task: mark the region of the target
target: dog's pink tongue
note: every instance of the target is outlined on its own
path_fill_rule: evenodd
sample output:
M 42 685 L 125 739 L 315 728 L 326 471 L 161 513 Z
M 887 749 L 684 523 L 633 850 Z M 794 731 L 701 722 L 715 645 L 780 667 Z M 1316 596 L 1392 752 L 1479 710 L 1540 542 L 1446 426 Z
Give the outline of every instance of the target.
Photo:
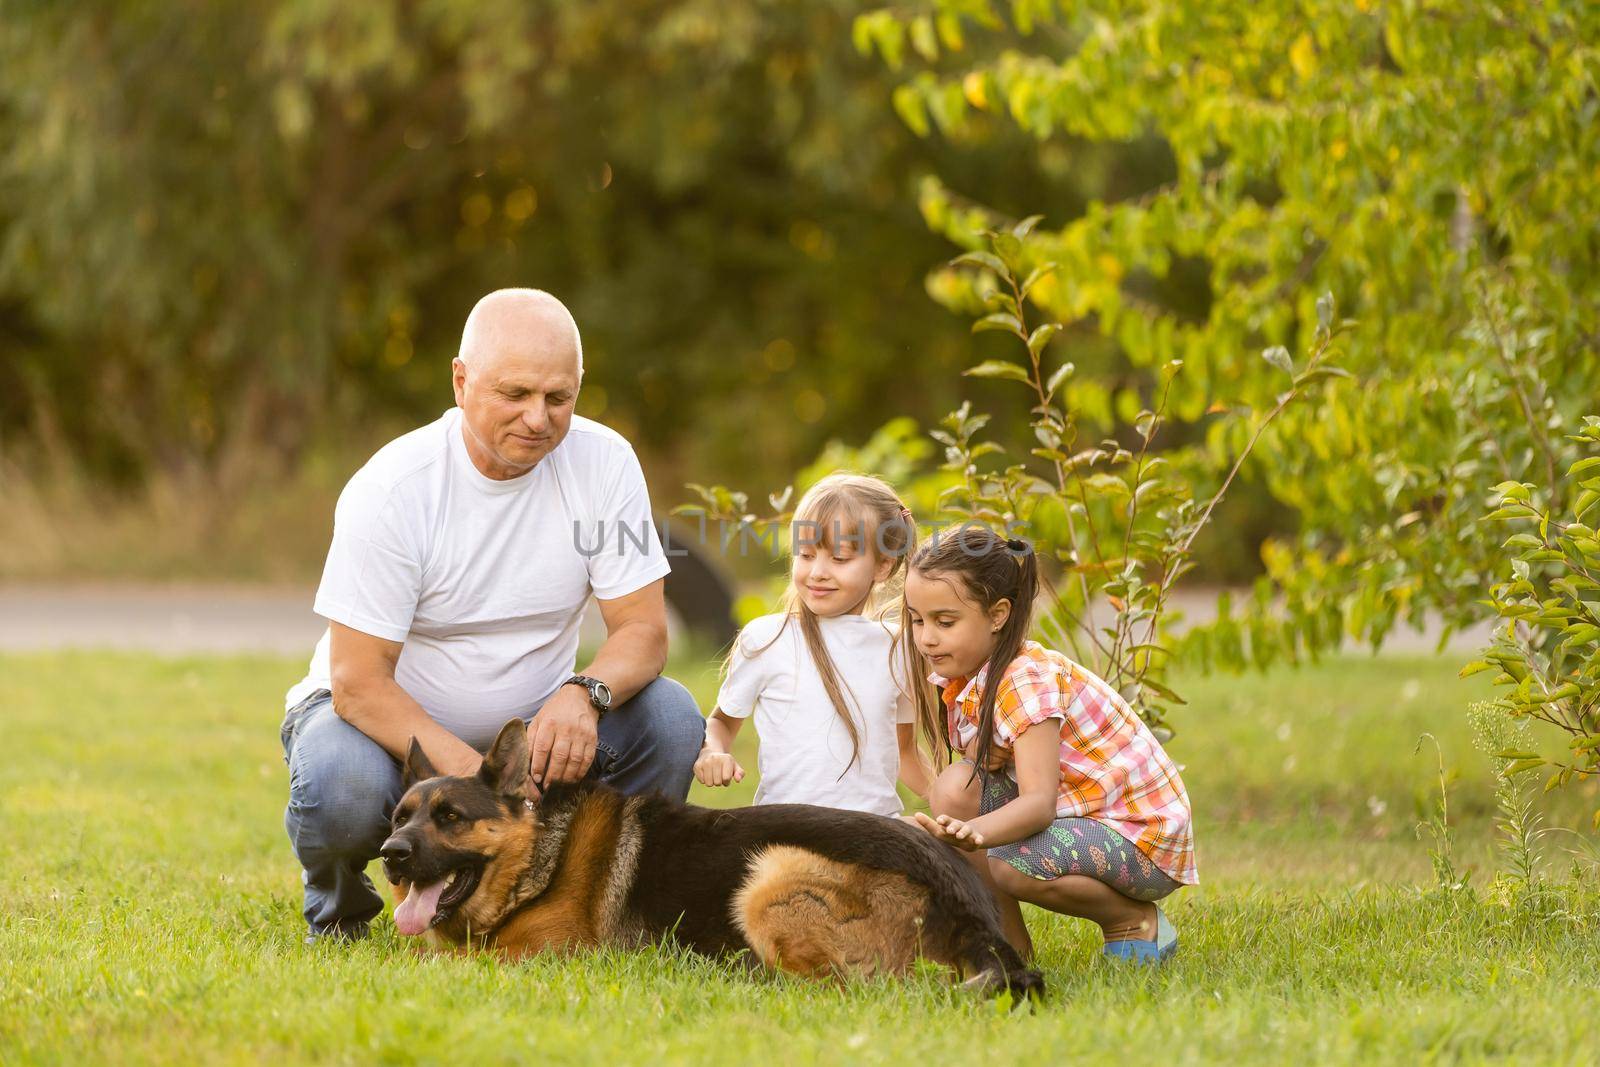
M 438 903 L 447 883 L 443 879 L 424 887 L 413 886 L 408 894 L 395 910 L 394 917 L 397 928 L 401 934 L 411 936 L 420 934 L 427 930 L 437 911 Z

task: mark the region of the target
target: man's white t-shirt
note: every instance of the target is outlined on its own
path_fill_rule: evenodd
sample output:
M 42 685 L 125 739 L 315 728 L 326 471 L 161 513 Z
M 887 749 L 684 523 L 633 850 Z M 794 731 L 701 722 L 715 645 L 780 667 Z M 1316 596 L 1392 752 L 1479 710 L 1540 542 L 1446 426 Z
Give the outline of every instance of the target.
M 903 810 L 896 789 L 899 767 L 897 724 L 914 722 L 916 710 L 898 678 L 902 672 L 894 664 L 894 633 L 883 623 L 858 614 L 819 619 L 822 637 L 854 715 L 860 740 L 859 761 L 850 765 L 852 747 L 848 731 L 831 702 L 806 644 L 799 618 L 774 613 L 752 621 L 739 634 L 717 702 L 718 709 L 732 718 L 754 717 L 759 742 L 759 781 L 754 803 L 806 803 L 892 815 Z
M 577 415 L 561 443 L 528 472 L 511 480 L 491 480 L 473 465 L 463 441 L 460 408 L 451 408 L 436 421 L 390 442 L 350 479 L 337 503 L 332 541 L 314 607 L 316 614 L 368 634 L 403 644 L 394 679 L 438 723 L 474 747 L 485 748 L 510 717 L 528 718 L 574 671 L 581 619 L 589 596 L 610 600 L 632 593 L 667 574 L 670 569 L 653 523 L 645 479 L 632 447 L 617 432 Z M 325 632 L 312 658 L 308 675 L 286 695 L 290 707 L 318 689 L 330 689 L 329 638 Z

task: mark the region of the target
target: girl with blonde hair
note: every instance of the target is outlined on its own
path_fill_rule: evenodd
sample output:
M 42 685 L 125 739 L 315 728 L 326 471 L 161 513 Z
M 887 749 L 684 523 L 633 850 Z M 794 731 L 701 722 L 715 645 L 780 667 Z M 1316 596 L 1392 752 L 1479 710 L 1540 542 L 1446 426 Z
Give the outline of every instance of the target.
M 760 741 L 757 803 L 809 803 L 895 816 L 902 811 L 896 780 L 925 798 L 932 771 L 916 745 L 915 708 L 896 653 L 897 627 L 883 616 L 895 602 L 889 585 L 901 574 L 916 537 L 911 513 L 891 487 L 877 478 L 839 472 L 822 479 L 800 499 L 791 526 L 792 569 L 781 611 L 752 620 L 735 640 L 695 773 L 702 785 L 717 787 L 743 780 L 744 770 L 730 753 L 734 739 L 746 718 L 753 718 Z

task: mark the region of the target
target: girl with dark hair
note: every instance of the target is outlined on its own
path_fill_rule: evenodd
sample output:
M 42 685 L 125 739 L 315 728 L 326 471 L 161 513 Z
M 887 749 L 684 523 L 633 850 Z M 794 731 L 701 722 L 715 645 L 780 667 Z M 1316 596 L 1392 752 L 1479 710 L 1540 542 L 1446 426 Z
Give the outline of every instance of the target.
M 1151 963 L 1166 959 L 1177 947 L 1177 934 L 1156 901 L 1197 880 L 1189 801 L 1174 761 L 1119 694 L 1087 669 L 1027 638 L 1038 585 L 1038 562 L 1029 544 L 969 523 L 925 544 L 913 554 L 905 582 L 901 649 L 910 677 L 929 679 L 914 690 L 922 733 L 936 756 L 964 755 L 943 769 L 930 792 L 931 815 L 919 813 L 913 821 L 963 852 L 997 897 L 1008 937 L 1025 957 L 1032 949 L 1017 901 L 1093 921 L 1103 929 L 1106 957 Z

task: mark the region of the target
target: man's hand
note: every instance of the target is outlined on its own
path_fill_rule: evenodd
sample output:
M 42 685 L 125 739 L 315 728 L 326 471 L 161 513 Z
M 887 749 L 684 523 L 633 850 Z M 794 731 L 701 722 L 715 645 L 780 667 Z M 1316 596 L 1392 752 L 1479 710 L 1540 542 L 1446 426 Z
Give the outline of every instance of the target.
M 702 784 L 708 787 L 719 787 L 742 781 L 745 774 L 744 770 L 730 753 L 711 751 L 703 748 L 693 767 L 695 778 Z
M 446 776 L 472 777 L 478 774 L 482 764 L 482 757 L 469 748 L 466 754 L 453 753 L 450 757 L 443 761 L 436 761 L 435 766 L 440 774 Z
M 923 812 L 918 812 L 914 815 L 917 825 L 945 843 L 964 851 L 973 852 L 983 849 L 983 836 L 967 823 L 947 815 L 939 815 L 936 819 Z
M 531 781 L 541 789 L 549 783 L 578 781 L 589 771 L 595 756 L 599 713 L 591 703 L 585 689 L 577 685 L 563 685 L 544 704 L 527 726 Z

